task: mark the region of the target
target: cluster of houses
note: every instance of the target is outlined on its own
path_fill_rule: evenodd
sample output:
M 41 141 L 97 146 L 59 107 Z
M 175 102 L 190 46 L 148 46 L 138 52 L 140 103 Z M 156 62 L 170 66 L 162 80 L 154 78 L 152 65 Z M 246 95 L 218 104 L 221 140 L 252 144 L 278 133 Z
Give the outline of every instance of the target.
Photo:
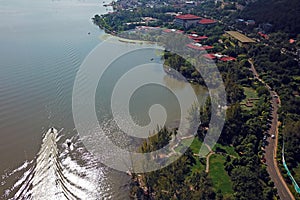
M 240 24 L 244 24 L 248 26 L 252 26 L 256 24 L 255 20 L 250 19 L 248 20 L 240 19 L 236 19 L 236 23 Z
M 219 53 L 207 53 L 212 51 L 214 47 L 209 45 L 202 45 L 201 42 L 209 37 L 205 36 L 199 36 L 194 32 L 190 34 L 187 34 L 187 37 L 191 39 L 191 43 L 187 44 L 186 43 L 186 48 L 189 49 L 206 52 L 200 56 L 209 62 L 212 61 L 218 61 L 225 62 L 236 61 L 236 58 L 225 55 L 223 55 Z M 159 27 L 139 26 L 138 25 L 135 29 L 139 32 L 147 32 L 153 30 L 161 30 L 161 28 Z M 162 34 L 176 33 L 177 34 L 185 34 L 185 32 L 181 30 L 175 29 L 162 29 Z
M 180 0 L 167 0 L 163 1 L 157 0 L 151 0 L 147 1 L 141 0 L 121 0 L 123 1 L 118 1 L 118 4 L 116 8 L 119 10 L 132 10 L 137 8 L 140 7 L 154 8 L 154 7 L 158 8 L 160 7 L 171 6 L 175 8 L 193 8 L 193 7 L 198 5 L 201 1 L 193 0 L 195 1 L 187 0 L 188 1 Z M 108 6 L 109 6 L 109 4 L 105 5 Z
M 260 24 L 259 24 L 257 28 L 255 28 L 259 36 L 264 39 L 268 40 L 269 38 L 268 34 L 266 33 L 268 33 L 272 30 L 273 26 L 272 24 L 268 23 L 262 23 Z M 236 19 L 236 21 L 237 25 L 241 25 L 252 26 L 256 25 L 256 22 L 253 20 Z
M 123 1 L 118 1 L 118 3 L 115 8 L 118 10 L 133 10 L 139 7 L 145 7 L 149 8 L 160 7 L 168 6 L 169 5 L 168 2 L 162 2 L 153 0 L 147 1 L 128 0 L 121 0 Z
M 167 15 L 171 15 L 175 16 L 174 23 L 175 26 L 182 27 L 186 29 L 190 28 L 192 26 L 199 26 L 197 25 L 207 26 L 212 25 L 217 23 L 217 21 L 216 20 L 203 18 L 195 15 L 189 14 L 170 13 L 166 13 Z M 141 22 L 130 22 L 125 24 L 129 25 L 131 24 L 140 25 L 146 25 L 150 22 L 154 22 L 158 20 L 158 19 L 150 17 L 143 17 Z
M 191 43 L 187 44 L 185 48 L 201 51 L 207 51 L 208 53 L 202 55 L 205 60 L 210 61 L 219 61 L 226 62 L 235 61 L 236 58 L 216 53 L 211 53 L 214 47 L 207 45 L 202 45 L 204 40 L 208 39 L 208 37 L 199 35 L 195 32 L 190 33 L 192 34 L 187 34 L 187 37 L 191 39 Z M 182 27 L 186 29 L 192 26 L 208 26 L 216 24 L 217 22 L 216 20 L 204 18 L 195 15 L 189 14 L 175 14 L 174 24 L 178 26 L 178 27 Z M 249 46 L 255 42 L 254 40 L 239 32 L 235 31 L 226 31 L 225 34 L 228 38 L 238 41 L 238 45 L 242 47 L 249 48 Z M 176 29 L 163 29 L 162 34 L 174 33 L 181 34 L 185 34 L 185 31 L 180 30 Z M 152 29 L 160 29 L 160 27 L 137 26 L 135 30 L 142 31 L 146 31 Z M 265 35 L 260 35 L 263 37 Z
M 214 54 L 210 53 L 212 54 L 204 54 L 203 57 L 208 60 L 220 61 L 224 62 L 235 61 L 236 59 L 236 58 L 225 55 L 219 54 Z

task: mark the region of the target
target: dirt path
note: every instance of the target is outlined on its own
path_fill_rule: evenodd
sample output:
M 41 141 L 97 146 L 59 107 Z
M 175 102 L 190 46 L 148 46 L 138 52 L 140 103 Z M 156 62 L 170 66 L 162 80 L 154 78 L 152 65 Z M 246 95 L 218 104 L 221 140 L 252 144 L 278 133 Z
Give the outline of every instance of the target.
M 206 160 L 206 168 L 205 172 L 208 173 L 209 173 L 210 163 L 209 164 L 210 158 L 210 156 L 214 154 L 215 154 L 215 152 L 211 152 L 207 155 Z
M 206 160 L 206 168 L 205 172 L 208 173 L 209 173 L 210 164 L 209 160 L 210 162 L 210 156 L 216 153 L 211 149 L 211 147 L 209 145 L 205 144 L 205 145 L 208 149 L 210 153 L 207 155 Z

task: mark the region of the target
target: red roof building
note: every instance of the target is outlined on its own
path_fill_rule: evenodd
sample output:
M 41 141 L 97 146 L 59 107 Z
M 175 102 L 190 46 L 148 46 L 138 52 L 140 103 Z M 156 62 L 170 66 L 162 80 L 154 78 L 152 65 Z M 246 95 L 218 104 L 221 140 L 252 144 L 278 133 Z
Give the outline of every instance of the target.
M 192 49 L 198 50 L 202 51 L 211 49 L 214 47 L 210 46 L 203 46 L 191 43 L 192 44 L 187 44 L 186 46 Z
M 259 35 L 265 39 L 268 40 L 269 38 L 269 36 L 268 35 L 261 32 L 258 32 L 258 36 Z
M 297 41 L 293 39 L 290 39 L 289 42 L 291 44 L 295 43 Z
M 188 28 L 194 25 L 195 26 L 196 26 L 198 22 L 201 18 L 201 17 L 195 15 L 189 14 L 185 14 L 183 15 L 179 15 L 175 17 L 174 24 L 180 27 Z
M 177 30 L 176 33 L 180 34 L 184 34 L 184 31 L 180 30 Z
M 226 56 L 225 56 L 220 59 L 220 60 L 224 62 L 233 61 L 237 60 L 235 59 L 237 58 Z
M 197 20 L 201 19 L 201 17 L 194 15 L 190 14 L 187 14 L 183 15 L 179 15 L 175 17 L 176 19 L 187 20 Z
M 209 25 L 214 24 L 218 21 L 210 19 L 209 19 L 206 19 L 204 18 L 200 20 L 199 23 L 199 24 L 204 25 Z
M 171 33 L 173 31 L 170 29 L 164 29 L 163 32 L 167 33 Z
M 187 36 L 191 39 L 196 40 L 203 40 L 209 38 L 206 36 L 199 36 L 194 34 L 192 35 Z
M 215 60 L 216 58 L 217 57 L 213 54 L 204 54 L 203 57 L 209 60 Z

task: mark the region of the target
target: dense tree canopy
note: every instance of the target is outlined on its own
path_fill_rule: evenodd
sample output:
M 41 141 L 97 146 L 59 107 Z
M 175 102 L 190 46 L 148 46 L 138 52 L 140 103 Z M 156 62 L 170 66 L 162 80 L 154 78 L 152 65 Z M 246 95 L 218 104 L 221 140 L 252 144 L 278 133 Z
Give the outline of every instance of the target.
M 293 168 L 300 164 L 300 121 L 289 121 L 284 127 L 283 132 L 285 144 L 285 153 L 286 161 L 289 167 Z
M 253 3 L 248 5 L 241 14 L 241 17 L 248 19 L 255 19 L 259 23 L 271 23 L 274 27 L 275 30 L 281 30 L 285 32 L 289 33 L 293 35 L 300 33 L 300 20 L 299 16 L 300 10 L 300 0 L 267 0 L 269 1 L 262 0 L 258 0 Z

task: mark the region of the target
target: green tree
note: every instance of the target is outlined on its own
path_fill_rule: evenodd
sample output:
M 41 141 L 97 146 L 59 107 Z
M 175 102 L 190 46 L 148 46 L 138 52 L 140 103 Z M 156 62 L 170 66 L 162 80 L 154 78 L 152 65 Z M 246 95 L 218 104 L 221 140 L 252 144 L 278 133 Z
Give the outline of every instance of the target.
M 261 200 L 263 197 L 261 184 L 256 173 L 249 169 L 248 167 L 244 166 L 240 166 L 232 170 L 233 190 L 234 188 L 235 193 L 234 194 L 235 198 L 241 200 L 250 200 L 248 199 L 255 200 Z

